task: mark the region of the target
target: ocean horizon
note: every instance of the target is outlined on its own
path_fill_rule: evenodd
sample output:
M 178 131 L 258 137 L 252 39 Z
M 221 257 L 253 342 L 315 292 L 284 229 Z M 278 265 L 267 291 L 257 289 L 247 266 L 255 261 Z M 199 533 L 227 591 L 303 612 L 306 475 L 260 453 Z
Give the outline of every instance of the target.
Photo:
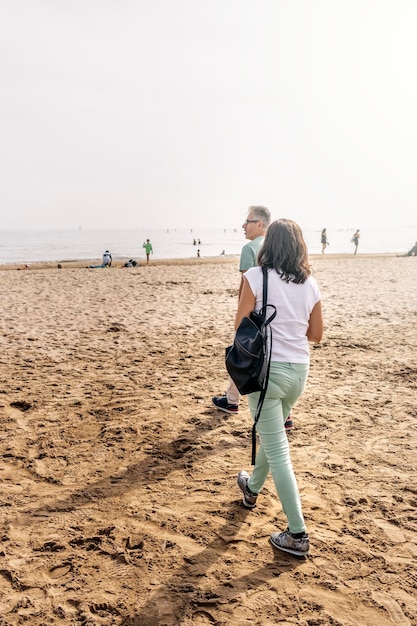
M 153 255 L 155 259 L 175 259 L 196 257 L 198 249 L 201 257 L 216 257 L 223 253 L 228 256 L 239 255 L 242 247 L 246 242 L 242 228 L 227 229 L 80 229 L 68 230 L 0 230 L 0 264 L 72 261 L 82 260 L 89 261 L 100 260 L 104 251 L 109 250 L 115 260 L 142 260 L 146 257 L 142 245 L 148 237 L 153 245 Z M 405 254 L 417 240 L 417 225 L 408 227 L 386 228 L 377 227 L 361 230 L 361 237 L 357 254 L 386 253 Z M 346 254 L 353 253 L 354 246 L 351 241 L 354 228 L 326 229 L 330 244 L 326 253 Z M 302 229 L 310 254 L 321 254 L 320 234 L 322 229 Z

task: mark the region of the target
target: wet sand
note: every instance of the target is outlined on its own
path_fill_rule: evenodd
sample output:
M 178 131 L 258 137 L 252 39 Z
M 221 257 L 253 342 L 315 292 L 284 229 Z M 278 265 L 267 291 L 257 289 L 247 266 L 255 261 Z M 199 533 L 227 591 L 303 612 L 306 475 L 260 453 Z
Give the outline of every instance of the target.
M 311 552 L 306 560 L 275 552 L 267 541 L 271 531 L 285 529 L 285 520 L 270 477 L 253 511 L 243 509 L 235 482 L 237 471 L 250 468 L 250 415 L 244 398 L 238 415 L 227 415 L 212 408 L 211 397 L 225 390 L 224 348 L 232 339 L 239 280 L 236 258 L 154 262 L 148 267 L 87 270 L 84 263 L 33 265 L 26 271 L 0 271 L 1 310 L 0 329 L 1 505 L 0 625 L 29 624 L 155 626 L 193 625 L 412 626 L 417 623 L 417 486 L 416 475 L 417 419 L 416 309 L 417 259 L 383 255 L 324 255 L 311 258 L 324 300 L 325 334 L 321 346 L 313 347 L 308 388 L 294 410 L 295 428 L 290 435 L 291 452 L 311 541 Z

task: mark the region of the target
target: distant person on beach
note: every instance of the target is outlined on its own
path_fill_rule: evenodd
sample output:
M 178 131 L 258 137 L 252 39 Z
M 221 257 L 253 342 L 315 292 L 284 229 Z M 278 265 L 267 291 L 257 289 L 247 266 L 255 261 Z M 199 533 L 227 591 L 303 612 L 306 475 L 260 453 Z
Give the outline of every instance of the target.
M 407 252 L 407 256 L 417 256 L 417 242 L 415 242 L 414 246 Z
M 354 252 L 354 254 L 357 254 L 358 247 L 360 235 L 360 233 L 359 229 L 357 229 L 354 234 L 351 240 L 351 243 L 354 243 L 355 247 Z
M 197 257 L 200 258 L 200 249 L 197 249 Z
M 266 207 L 260 206 L 251 206 L 248 210 L 248 215 L 242 226 L 244 230 L 246 239 L 250 241 L 244 245 L 241 251 L 239 270 L 241 273 L 241 280 L 239 288 L 239 299 L 242 290 L 244 273 L 249 269 L 257 265 L 258 253 L 264 240 L 264 237 L 271 220 L 270 212 Z M 229 378 L 229 384 L 225 395 L 212 397 L 212 402 L 215 407 L 227 413 L 237 413 L 239 409 L 240 395 L 236 386 L 233 381 Z
M 309 342 L 320 343 L 323 332 L 323 318 L 320 292 L 308 260 L 307 247 L 300 228 L 295 222 L 285 219 L 280 219 L 270 224 L 258 257 L 259 266 L 248 270 L 243 277 L 243 285 L 235 321 L 235 329 L 239 326 L 242 319 L 262 307 L 263 287 L 263 268 L 268 268 L 268 303 L 275 305 L 277 312 L 275 319 L 271 322 L 272 338 L 272 355 L 267 393 L 256 428 L 260 442 L 252 475 L 243 470 L 237 475 L 237 484 L 243 495 L 243 505 L 250 509 L 256 506 L 258 496 L 270 472 L 287 521 L 287 530 L 270 534 L 270 542 L 274 548 L 300 557 L 309 553 L 309 538 L 303 515 L 299 492 L 291 461 L 288 440 L 285 429 L 285 418 L 304 391 L 309 369 L 310 353 Z M 259 392 L 248 394 L 248 403 L 253 418 L 258 404 Z
M 93 269 L 102 268 L 106 268 L 110 266 L 103 264 L 91 264 L 87 266 L 86 267 L 86 268 Z
M 108 250 L 106 250 L 103 254 L 102 260 L 102 264 L 90 264 L 89 266 L 85 266 L 90 269 L 101 268 L 106 268 L 111 267 L 112 261 L 112 256 Z
M 329 244 L 329 242 L 327 236 L 327 232 L 326 228 L 324 228 L 321 233 L 321 237 L 322 251 L 323 255 L 324 253 L 326 248 Z
M 147 239 L 146 242 L 143 243 L 143 247 L 145 250 L 147 262 L 148 265 L 149 263 L 149 259 L 151 252 L 153 255 L 153 249 L 149 239 Z
M 112 264 L 112 256 L 109 251 L 110 250 L 106 250 L 104 254 L 103 253 L 102 264 L 105 267 L 110 267 Z

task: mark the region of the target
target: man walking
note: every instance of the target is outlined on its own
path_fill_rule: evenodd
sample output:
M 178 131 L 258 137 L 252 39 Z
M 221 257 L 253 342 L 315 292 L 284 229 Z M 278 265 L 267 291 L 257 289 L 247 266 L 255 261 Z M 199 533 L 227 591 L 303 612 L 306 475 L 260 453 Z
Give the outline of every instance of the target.
M 239 270 L 241 273 L 241 280 L 239 288 L 239 299 L 243 284 L 243 274 L 249 269 L 257 265 L 257 260 L 258 254 L 263 242 L 266 231 L 270 223 L 271 219 L 270 211 L 266 207 L 260 206 L 251 206 L 248 210 L 248 215 L 242 226 L 245 232 L 245 235 L 249 242 L 243 246 L 241 252 Z M 237 413 L 239 409 L 240 395 L 238 390 L 233 381 L 229 378 L 229 386 L 224 396 L 216 396 L 212 398 L 212 402 L 215 407 L 227 413 Z
M 355 256 L 357 253 L 360 235 L 360 232 L 358 228 L 354 234 L 351 240 L 352 244 L 353 242 L 355 246 L 354 252 Z

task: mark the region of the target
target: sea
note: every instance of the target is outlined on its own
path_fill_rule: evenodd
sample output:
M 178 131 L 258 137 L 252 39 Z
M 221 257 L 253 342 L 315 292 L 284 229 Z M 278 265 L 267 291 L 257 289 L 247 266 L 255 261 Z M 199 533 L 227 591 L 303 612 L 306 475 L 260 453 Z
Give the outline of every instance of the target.
M 153 258 L 158 259 L 184 259 L 196 257 L 199 253 L 201 257 L 215 257 L 223 254 L 229 256 L 239 255 L 246 240 L 242 229 L 223 229 L 219 228 L 207 229 L 122 229 L 106 230 L 78 228 L 71 230 L 0 230 L 0 265 L 38 262 L 93 261 L 101 260 L 104 251 L 109 250 L 115 260 L 142 260 L 145 256 L 143 248 L 144 241 L 149 238 L 153 247 Z M 405 227 L 376 227 L 362 230 L 357 254 L 387 253 L 404 254 L 417 242 L 417 225 Z M 329 244 L 326 253 L 352 254 L 354 246 L 351 240 L 355 228 L 327 229 Z M 302 229 L 311 255 L 321 253 L 320 233 L 322 229 Z

